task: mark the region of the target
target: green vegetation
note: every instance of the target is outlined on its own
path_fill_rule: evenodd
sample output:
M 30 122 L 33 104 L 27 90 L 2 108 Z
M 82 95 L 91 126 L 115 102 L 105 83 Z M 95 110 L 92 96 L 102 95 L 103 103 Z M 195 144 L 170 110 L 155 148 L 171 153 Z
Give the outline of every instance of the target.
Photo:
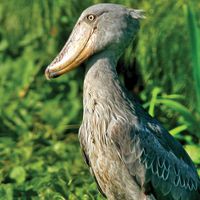
M 136 39 L 123 56 L 118 65 L 120 76 L 126 85 L 126 77 L 123 72 L 128 70 L 130 76 L 139 78 L 133 85 L 129 83 L 128 88 L 132 91 L 136 91 L 144 106 L 151 115 L 156 116 L 163 124 L 184 146 L 199 169 L 200 167 L 200 149 L 199 145 L 200 129 L 200 30 L 199 17 L 200 2 L 196 0 L 158 1 L 148 0 L 114 0 L 110 1 L 92 0 L 60 0 L 50 1 L 32 0 L 4 1 L 0 0 L 0 115 L 0 200 L 43 200 L 62 200 L 66 199 L 73 200 L 81 199 L 86 200 L 99 200 L 104 198 L 97 191 L 96 186 L 88 170 L 81 157 L 77 134 L 82 115 L 82 86 L 84 75 L 84 65 L 78 69 L 58 79 L 51 81 L 47 81 L 44 76 L 44 70 L 63 46 L 82 10 L 95 3 L 105 2 L 122 3 L 127 6 L 146 10 L 147 18 L 141 22 L 141 29 Z

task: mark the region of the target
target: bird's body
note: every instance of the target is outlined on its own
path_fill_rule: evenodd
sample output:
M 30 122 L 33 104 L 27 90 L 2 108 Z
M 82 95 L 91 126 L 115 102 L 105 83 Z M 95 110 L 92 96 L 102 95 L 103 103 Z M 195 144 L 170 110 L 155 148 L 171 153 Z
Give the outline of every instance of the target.
M 86 162 L 90 167 L 92 172 L 101 191 L 109 199 L 117 200 L 124 199 L 128 200 L 149 199 L 163 200 L 194 199 L 199 199 L 191 194 L 187 199 L 184 193 L 186 189 L 189 195 L 190 189 L 197 190 L 198 178 L 191 160 L 182 148 L 155 119 L 151 118 L 134 99 L 132 99 L 127 95 L 126 91 L 120 83 L 115 68 L 115 62 L 105 54 L 98 57 L 97 61 L 90 68 L 86 75 L 84 83 L 84 112 L 83 121 L 79 133 L 79 137 L 82 149 L 86 158 Z M 156 190 L 160 191 L 159 194 L 153 194 Z
M 134 32 L 138 29 L 138 18 L 141 17 L 140 12 L 134 10 L 130 10 L 118 5 L 112 4 L 100 4 L 88 8 L 81 16 L 68 42 L 59 55 L 47 69 L 46 73 L 49 78 L 58 76 L 83 62 L 84 58 L 89 58 L 87 64 L 88 69 L 85 77 L 84 86 L 84 107 L 83 120 L 79 132 L 79 138 L 85 159 L 97 183 L 102 194 L 110 200 L 196 200 L 200 199 L 199 188 L 199 179 L 195 168 L 189 156 L 178 142 L 163 128 L 159 122 L 150 116 L 143 109 L 134 98 L 128 96 L 127 92 L 120 83 L 115 67 L 119 57 L 130 41 Z M 89 29 L 83 29 L 89 36 L 85 39 L 81 39 L 74 33 L 78 34 L 77 30 L 82 24 Z M 83 47 L 72 46 L 74 37 Z

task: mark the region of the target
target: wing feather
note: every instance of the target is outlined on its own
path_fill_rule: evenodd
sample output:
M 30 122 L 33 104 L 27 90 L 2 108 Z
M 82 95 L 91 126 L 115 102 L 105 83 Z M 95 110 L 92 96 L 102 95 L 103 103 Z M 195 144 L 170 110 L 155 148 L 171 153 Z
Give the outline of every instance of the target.
M 129 170 L 130 175 L 134 176 L 143 189 L 146 190 L 151 184 L 152 188 L 152 193 L 158 200 L 196 200 L 200 199 L 199 189 L 200 185 L 198 176 L 195 167 L 190 158 L 183 148 L 155 119 L 150 118 L 147 120 L 140 120 L 140 124 L 136 126 L 116 121 L 112 123 L 112 127 L 109 127 L 109 134 L 113 142 L 117 147 L 116 149 L 122 160 Z M 148 123 L 144 122 L 148 121 Z

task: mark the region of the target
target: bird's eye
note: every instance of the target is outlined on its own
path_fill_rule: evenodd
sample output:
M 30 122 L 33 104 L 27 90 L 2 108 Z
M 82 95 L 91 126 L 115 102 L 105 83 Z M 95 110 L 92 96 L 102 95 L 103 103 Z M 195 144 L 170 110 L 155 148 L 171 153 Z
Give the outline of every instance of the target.
M 87 16 L 87 19 L 92 22 L 93 20 L 94 22 L 95 16 L 96 15 L 91 14 Z

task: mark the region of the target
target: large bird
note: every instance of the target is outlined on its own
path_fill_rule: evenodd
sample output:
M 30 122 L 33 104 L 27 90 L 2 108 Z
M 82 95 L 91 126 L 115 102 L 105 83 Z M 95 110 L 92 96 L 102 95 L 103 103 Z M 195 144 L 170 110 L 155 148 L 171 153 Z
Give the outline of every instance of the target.
M 139 28 L 139 19 L 143 17 L 141 10 L 130 9 L 120 5 L 112 4 L 98 4 L 88 8 L 82 13 L 75 26 L 67 42 L 59 54 L 47 68 L 45 73 L 48 79 L 57 77 L 73 69 L 78 66 L 86 60 L 87 70 L 84 82 L 84 98 L 83 102 L 84 106 L 83 119 L 79 132 L 79 138 L 82 150 L 86 161 L 97 183 L 102 194 L 110 200 L 200 200 L 199 188 L 200 188 L 199 178 L 195 167 L 190 158 L 179 142 L 175 140 L 161 124 L 147 113 L 143 109 L 134 98 L 128 96 L 126 90 L 122 85 L 119 80 L 115 67 L 120 56 L 134 37 Z

